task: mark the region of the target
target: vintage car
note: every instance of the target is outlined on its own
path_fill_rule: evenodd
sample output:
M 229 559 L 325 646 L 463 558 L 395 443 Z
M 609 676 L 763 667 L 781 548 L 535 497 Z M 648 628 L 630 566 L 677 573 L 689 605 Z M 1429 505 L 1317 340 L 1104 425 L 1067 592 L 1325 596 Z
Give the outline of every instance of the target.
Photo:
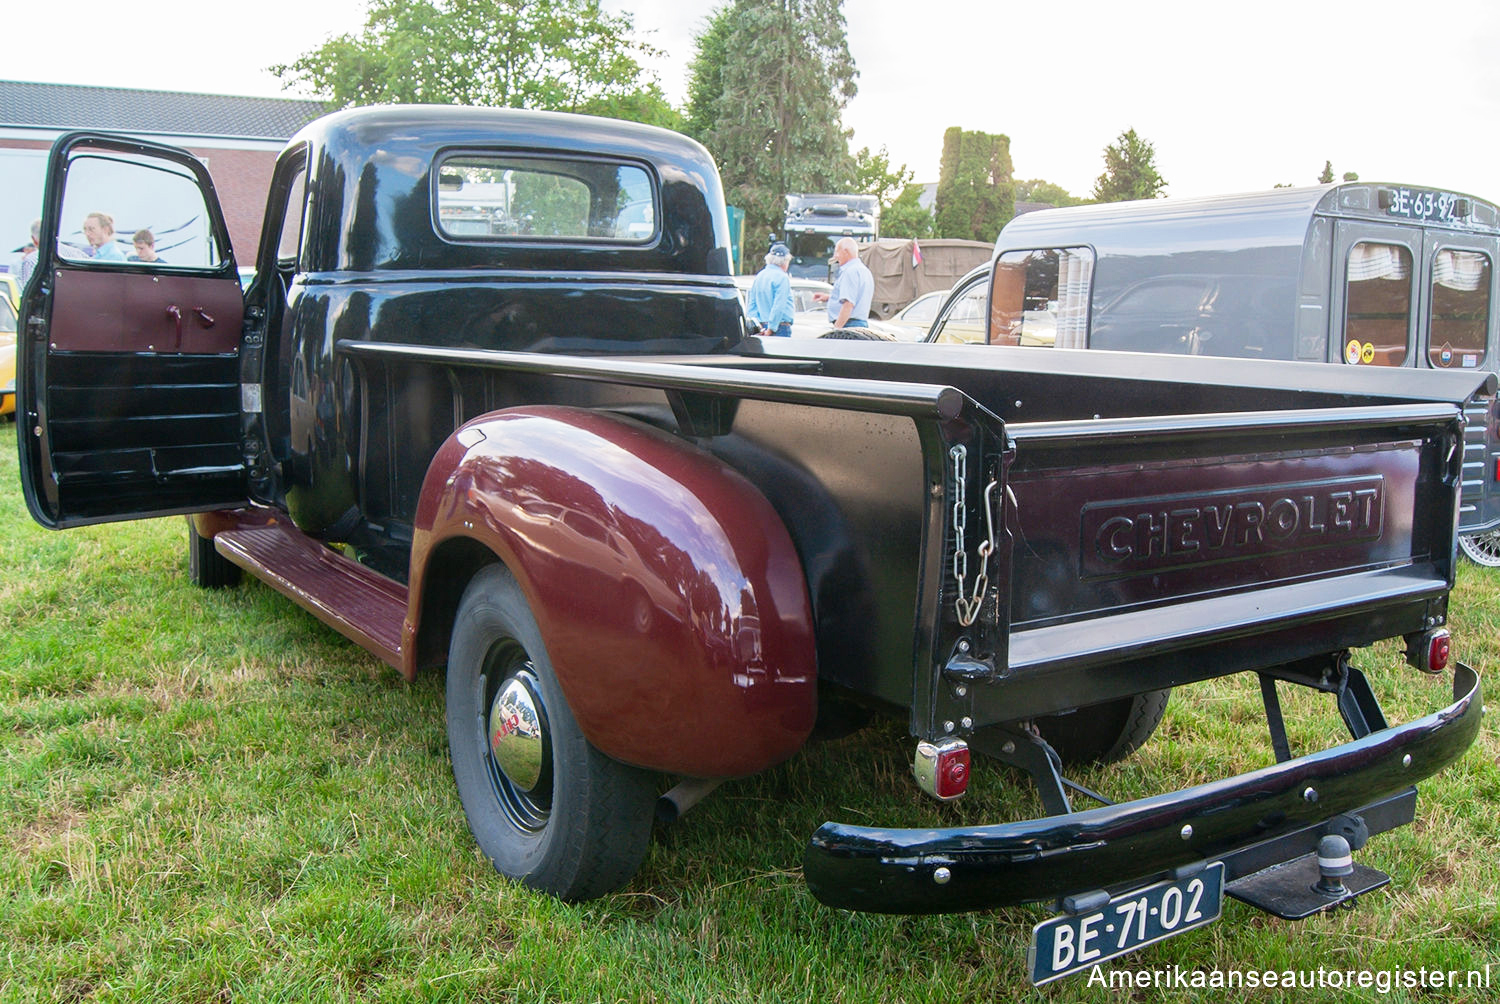
M 22 307 L 18 439 L 26 504 L 47 528 L 186 513 L 189 576 L 201 586 L 227 587 L 248 571 L 401 672 L 445 672 L 448 743 L 457 788 L 475 841 L 503 875 L 569 900 L 601 896 L 631 881 L 649 845 L 658 797 L 681 809 L 724 780 L 763 771 L 806 749 L 819 731 L 880 716 L 899 722 L 917 788 L 940 801 L 961 797 L 984 761 L 1013 764 L 1034 779 L 1045 815 L 963 827 L 828 821 L 801 850 L 812 894 L 836 908 L 940 913 L 1043 900 L 1062 909 L 1035 930 L 1030 977 L 1038 983 L 1217 919 L 1225 893 L 1295 918 L 1380 886 L 1376 870 L 1316 889 L 1319 866 L 1416 817 L 1417 783 L 1459 758 L 1481 727 L 1479 674 L 1450 657 L 1446 602 L 1453 583 L 1464 408 L 1496 385 L 1485 370 L 1348 368 L 1132 354 L 754 337 L 747 333 L 730 267 L 728 214 L 712 157 L 687 137 L 634 123 L 506 109 L 400 106 L 341 111 L 311 123 L 289 142 L 273 172 L 254 279 L 245 291 L 206 167 L 187 152 L 124 135 L 67 133 L 52 148 L 43 210 L 44 256 Z M 1267 766 L 1121 804 L 1075 809 L 1062 773 L 1076 762 L 1124 757 L 1153 734 L 1171 689 L 1239 672 L 1258 676 L 1266 709 Z M 203 220 L 164 264 L 59 258 L 54 237 L 82 214 L 74 185 L 118 191 L 121 210 Z M 1416 672 L 1452 675 L 1432 713 L 1391 725 L 1349 650 L 1396 639 Z M 1349 741 L 1292 757 L 1278 687 L 1320 691 Z M 483 182 L 488 219 L 525 223 L 478 227 L 470 208 Z

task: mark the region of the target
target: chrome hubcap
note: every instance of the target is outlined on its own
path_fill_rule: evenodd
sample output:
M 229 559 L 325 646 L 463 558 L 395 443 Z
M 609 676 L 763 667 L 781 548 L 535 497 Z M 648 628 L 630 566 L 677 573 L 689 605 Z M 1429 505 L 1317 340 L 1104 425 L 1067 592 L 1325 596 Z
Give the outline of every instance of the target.
M 488 719 L 488 738 L 492 756 L 497 767 L 518 790 L 529 792 L 536 788 L 543 771 L 547 740 L 537 698 L 524 676 L 515 676 L 506 681 L 492 701 Z

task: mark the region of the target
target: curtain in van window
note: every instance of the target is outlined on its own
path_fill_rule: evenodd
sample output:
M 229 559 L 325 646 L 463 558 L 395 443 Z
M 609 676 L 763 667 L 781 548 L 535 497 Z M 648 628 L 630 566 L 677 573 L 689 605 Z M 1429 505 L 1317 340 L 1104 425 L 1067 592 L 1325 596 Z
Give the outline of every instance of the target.
M 1403 253 L 1405 249 L 1394 245 L 1361 242 L 1352 247 L 1349 255 L 1347 279 L 1351 282 L 1380 279 L 1401 280 L 1409 279 L 1410 274 L 1409 253 Z
M 1486 257 L 1477 253 L 1445 249 L 1438 252 L 1434 262 L 1433 277 L 1434 283 L 1450 289 L 1466 292 L 1477 292 L 1488 279 L 1488 263 Z

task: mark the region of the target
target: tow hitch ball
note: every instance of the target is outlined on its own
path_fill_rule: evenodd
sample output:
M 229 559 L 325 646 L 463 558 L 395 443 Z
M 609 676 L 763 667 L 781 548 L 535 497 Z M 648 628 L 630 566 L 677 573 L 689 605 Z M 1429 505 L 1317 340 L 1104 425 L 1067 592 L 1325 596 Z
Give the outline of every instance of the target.
M 1230 882 L 1224 889 L 1229 895 L 1283 919 L 1298 920 L 1333 908 L 1352 908 L 1358 896 L 1384 886 L 1391 880 L 1385 873 L 1353 862 L 1350 840 L 1344 835 L 1335 833 L 1321 836 L 1316 851 L 1278 865 L 1274 865 Z

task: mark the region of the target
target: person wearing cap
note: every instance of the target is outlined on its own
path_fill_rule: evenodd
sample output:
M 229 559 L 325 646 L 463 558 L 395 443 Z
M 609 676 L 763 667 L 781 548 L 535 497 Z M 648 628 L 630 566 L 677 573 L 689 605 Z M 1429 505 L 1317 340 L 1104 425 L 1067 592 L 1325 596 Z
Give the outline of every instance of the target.
M 790 337 L 793 317 L 793 301 L 790 279 L 788 273 L 791 255 L 786 245 L 779 242 L 772 245 L 765 258 L 765 266 L 757 275 L 749 291 L 747 308 L 752 321 L 757 325 L 757 334 Z

